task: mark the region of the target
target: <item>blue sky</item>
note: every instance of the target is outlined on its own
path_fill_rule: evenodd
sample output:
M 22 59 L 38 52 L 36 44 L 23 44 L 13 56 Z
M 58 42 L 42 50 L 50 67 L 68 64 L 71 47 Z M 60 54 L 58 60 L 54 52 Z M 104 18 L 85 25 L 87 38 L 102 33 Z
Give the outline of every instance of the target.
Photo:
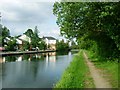
M 28 28 L 34 29 L 36 25 L 37 27 L 38 25 L 38 29 L 40 33 L 40 36 L 53 36 L 57 38 L 60 37 L 60 32 L 59 28 L 56 23 L 56 16 L 54 16 L 52 11 L 54 2 L 56 1 L 54 0 L 49 0 L 49 3 L 48 0 L 44 0 L 44 3 L 43 0 L 3 0 L 1 1 L 0 2 L 0 10 L 2 17 L 2 25 L 6 26 L 10 29 L 10 33 L 12 36 L 19 35 L 23 34 Z

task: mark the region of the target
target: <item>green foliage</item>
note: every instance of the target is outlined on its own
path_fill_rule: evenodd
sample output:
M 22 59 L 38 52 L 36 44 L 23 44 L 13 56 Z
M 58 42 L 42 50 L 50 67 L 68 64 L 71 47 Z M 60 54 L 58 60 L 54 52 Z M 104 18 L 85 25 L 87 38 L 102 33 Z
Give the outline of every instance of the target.
M 39 44 L 39 48 L 40 50 L 44 50 L 47 49 L 47 45 L 46 44 L 42 39 Z
M 1 24 L 0 33 L 1 34 L 2 34 L 0 37 L 1 39 L 2 37 L 2 41 L 0 42 L 2 42 L 2 46 L 4 46 L 6 43 L 4 41 L 5 38 L 10 36 L 10 32 L 8 28 L 4 26 L 3 28 Z
M 33 29 L 28 29 L 24 34 L 31 38 L 32 38 L 34 34 L 32 30 Z
M 29 50 L 30 49 L 30 45 L 29 42 L 25 41 L 24 40 L 23 46 L 23 50 Z
M 67 42 L 66 44 L 63 40 L 59 42 L 58 40 L 56 44 L 56 49 L 59 51 L 65 51 L 66 49 L 66 52 L 69 48 L 69 46 Z
M 114 58 L 119 58 L 120 54 L 120 32 L 120 26 L 119 21 L 120 23 L 120 15 L 119 17 L 120 10 L 119 12 L 120 3 L 112 2 L 88 2 L 84 3 L 80 2 L 57 2 L 55 3 L 54 4 L 53 12 L 57 17 L 57 24 L 59 25 L 61 32 L 61 34 L 71 39 L 72 38 L 77 38 L 77 39 L 80 43 L 81 48 L 85 48 L 87 49 L 93 47 L 93 44 L 97 44 L 95 46 L 98 48 L 96 52 L 102 57 L 109 58 L 113 57 Z M 94 42 L 96 43 L 93 43 Z
M 14 56 L 6 56 L 5 58 L 7 63 L 8 62 L 16 61 L 18 59 Z
M 69 67 L 67 68 L 63 74 L 63 75 L 60 81 L 56 84 L 55 88 L 85 88 L 85 83 L 83 83 L 87 80 L 85 79 L 88 79 L 88 74 L 87 76 L 88 71 L 88 67 L 86 65 L 84 61 L 83 55 L 81 54 L 83 54 L 81 50 L 81 52 L 79 54 L 74 57 L 72 62 L 71 62 Z M 91 85 L 92 88 L 94 85 Z
M 40 38 L 39 37 L 38 33 L 39 33 L 36 25 L 35 28 L 34 33 L 32 29 L 28 29 L 24 34 L 31 38 L 31 43 L 30 44 L 26 43 L 25 45 L 25 49 L 26 47 L 28 49 L 31 45 L 31 49 L 32 48 L 40 47 L 38 48 L 43 50 L 44 49 L 45 50 L 47 46 L 46 45 L 44 41 Z
M 8 51 L 15 51 L 17 46 L 16 41 L 17 40 L 13 39 L 8 42 L 6 47 L 4 48 Z
M 71 44 L 70 49 L 79 49 L 79 45 L 76 45 L 75 41 L 72 41 Z
M 2 29 L 2 37 L 4 38 L 9 36 L 10 34 L 10 32 L 8 28 L 4 26 Z

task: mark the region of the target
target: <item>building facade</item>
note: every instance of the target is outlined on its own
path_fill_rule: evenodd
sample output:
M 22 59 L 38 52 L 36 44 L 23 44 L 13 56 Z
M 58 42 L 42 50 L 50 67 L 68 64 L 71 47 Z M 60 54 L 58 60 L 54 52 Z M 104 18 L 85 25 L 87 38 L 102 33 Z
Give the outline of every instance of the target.
M 43 39 L 47 45 L 47 49 L 54 50 L 56 50 L 56 39 L 52 37 L 43 37 Z

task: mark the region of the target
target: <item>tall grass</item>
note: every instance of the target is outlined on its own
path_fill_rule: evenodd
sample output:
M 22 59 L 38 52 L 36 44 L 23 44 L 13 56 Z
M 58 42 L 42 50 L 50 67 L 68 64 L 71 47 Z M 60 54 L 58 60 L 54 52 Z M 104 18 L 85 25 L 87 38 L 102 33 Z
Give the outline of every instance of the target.
M 89 70 L 87 66 L 83 57 L 83 54 L 81 50 L 76 56 L 74 56 L 73 60 L 70 64 L 69 66 L 65 71 L 62 76 L 61 80 L 56 84 L 54 88 L 85 88 L 86 86 L 86 82 L 89 83 L 89 86 L 92 87 L 94 86 L 92 82 L 93 82 L 90 76 L 88 76 L 89 72 Z

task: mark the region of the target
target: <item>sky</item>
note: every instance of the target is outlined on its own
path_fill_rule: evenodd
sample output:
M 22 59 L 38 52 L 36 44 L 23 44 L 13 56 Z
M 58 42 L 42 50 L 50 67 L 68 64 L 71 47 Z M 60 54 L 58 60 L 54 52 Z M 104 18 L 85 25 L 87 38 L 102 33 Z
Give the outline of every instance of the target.
M 45 36 L 52 36 L 56 38 L 60 38 L 61 37 L 60 35 L 60 31 L 58 25 L 56 23 L 56 17 L 57 16 L 53 15 L 52 8 L 53 10 L 53 5 L 56 0 L 49 0 L 49 3 L 48 0 L 0 0 L 0 10 L 2 18 L 1 18 L 2 20 L 1 21 L 2 25 L 6 26 L 10 31 L 10 35 L 12 36 L 21 35 L 26 31 L 28 30 L 26 29 L 33 29 L 33 31 L 36 25 L 38 28 L 40 37 Z

